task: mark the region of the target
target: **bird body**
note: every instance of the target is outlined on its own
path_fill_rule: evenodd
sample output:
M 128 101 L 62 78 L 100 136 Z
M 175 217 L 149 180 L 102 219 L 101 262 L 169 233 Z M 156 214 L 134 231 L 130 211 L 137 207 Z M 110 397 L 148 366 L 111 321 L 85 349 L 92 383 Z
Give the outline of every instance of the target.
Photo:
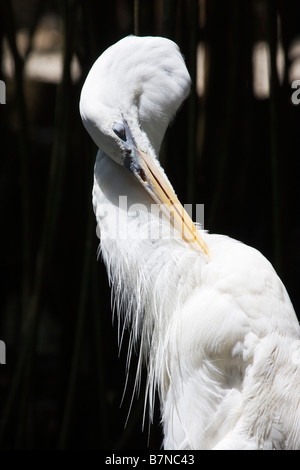
M 300 343 L 300 331 L 298 322 L 286 289 L 269 262 L 257 250 L 226 236 L 210 234 L 193 225 L 186 213 L 182 211 L 173 189 L 158 161 L 157 156 L 166 127 L 189 91 L 190 79 L 178 48 L 173 42 L 163 38 L 140 38 L 132 36 L 122 40 L 104 52 L 92 68 L 83 88 L 80 107 L 84 124 L 99 148 L 94 171 L 93 201 L 101 252 L 114 294 L 114 304 L 125 328 L 130 328 L 129 358 L 134 345 L 140 344 L 137 383 L 143 364 L 147 365 L 147 394 L 151 416 L 153 412 L 155 389 L 159 394 L 164 435 L 164 449 L 300 449 L 300 364 L 296 353 Z
M 299 432 L 300 415 L 299 400 L 300 381 L 299 374 L 299 364 L 293 363 L 291 342 L 299 340 L 299 327 L 288 296 L 284 287 L 268 261 L 256 250 L 226 237 L 210 235 L 208 241 L 211 253 L 210 262 L 201 268 L 192 294 L 181 308 L 180 317 L 175 327 L 177 331 L 177 356 L 171 374 L 175 387 L 170 386 L 165 399 L 163 423 L 168 423 L 168 433 L 165 429 L 165 448 L 202 449 L 250 449 L 299 448 L 300 443 Z

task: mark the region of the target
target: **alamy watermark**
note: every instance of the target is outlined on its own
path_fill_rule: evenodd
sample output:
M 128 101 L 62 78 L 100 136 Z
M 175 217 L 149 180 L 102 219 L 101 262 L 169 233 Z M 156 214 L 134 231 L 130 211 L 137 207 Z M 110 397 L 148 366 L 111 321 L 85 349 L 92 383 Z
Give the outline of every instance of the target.
M 0 340 L 0 364 L 6 364 L 6 345 L 4 341 Z
M 300 366 L 300 340 L 296 340 L 291 344 L 292 352 L 292 363 L 297 365 Z
M 4 81 L 2 80 L 0 80 L 0 104 L 6 104 L 6 86 Z
M 292 93 L 291 100 L 294 105 L 299 105 L 300 103 L 300 80 L 294 80 L 291 85 L 292 89 L 294 89 L 296 90 Z
M 127 196 L 119 196 L 119 201 L 117 205 L 109 204 L 101 204 L 101 211 L 95 215 L 100 222 L 101 234 L 101 239 L 118 239 L 122 240 L 131 239 L 150 239 L 154 240 L 162 238 L 166 238 L 181 239 L 179 238 L 191 239 L 190 230 L 191 223 L 188 228 L 186 221 L 188 215 L 190 221 L 194 220 L 197 227 L 204 228 L 204 204 L 196 204 L 193 211 L 193 204 L 185 204 L 182 206 L 178 204 L 166 205 L 151 204 L 150 211 L 148 206 L 138 203 L 129 205 Z

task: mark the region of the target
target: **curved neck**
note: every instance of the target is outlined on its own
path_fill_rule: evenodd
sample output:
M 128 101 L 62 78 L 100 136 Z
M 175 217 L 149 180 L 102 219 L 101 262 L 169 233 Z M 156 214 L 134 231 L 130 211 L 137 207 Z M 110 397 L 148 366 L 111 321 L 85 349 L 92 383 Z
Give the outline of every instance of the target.
M 95 168 L 95 175 L 93 193 L 93 203 L 97 221 L 97 226 L 101 241 L 100 251 L 108 272 L 110 283 L 114 292 L 114 303 L 120 321 L 124 322 L 125 327 L 130 326 L 132 336 L 130 344 L 141 343 L 138 373 L 140 373 L 142 363 L 147 359 L 149 368 L 149 394 L 156 384 L 162 394 L 168 385 L 166 381 L 168 366 L 168 330 L 180 315 L 182 305 L 189 294 L 199 283 L 196 273 L 201 272 L 202 265 L 206 263 L 205 259 L 192 249 L 181 239 L 174 239 L 170 230 L 171 225 L 151 212 L 152 199 L 135 183 L 127 172 L 99 150 Z M 126 194 L 132 195 L 125 205 L 119 204 L 120 198 Z M 185 282 L 180 297 L 177 287 Z M 192 264 L 196 269 L 189 270 Z M 126 190 L 130 184 L 130 193 Z

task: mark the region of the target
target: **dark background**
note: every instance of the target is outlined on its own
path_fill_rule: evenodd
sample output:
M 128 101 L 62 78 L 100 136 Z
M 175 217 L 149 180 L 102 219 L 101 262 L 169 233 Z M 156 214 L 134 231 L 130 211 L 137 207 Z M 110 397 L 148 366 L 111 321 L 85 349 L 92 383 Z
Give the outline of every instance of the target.
M 118 356 L 117 325 L 111 326 L 110 295 L 105 269 L 96 259 L 97 243 L 91 195 L 96 148 L 81 124 L 78 108 L 81 87 L 88 71 L 94 61 L 109 45 L 129 34 L 166 36 L 176 41 L 184 54 L 194 85 L 190 96 L 167 133 L 162 152 L 163 164 L 182 203 L 205 203 L 205 228 L 213 232 L 227 234 L 257 248 L 272 262 L 286 286 L 296 310 L 300 313 L 299 276 L 300 247 L 299 188 L 300 107 L 292 104 L 292 87 L 292 72 L 300 54 L 295 42 L 300 39 L 300 1 L 234 0 L 172 0 L 143 1 L 117 0 L 3 1 L 0 6 L 0 74 L 6 85 L 6 104 L 0 108 L 1 155 L 0 162 L 1 252 L 0 339 L 6 343 L 6 365 L 0 365 L 0 449 L 130 449 L 145 448 L 160 449 L 161 437 L 158 408 L 150 433 L 147 419 L 142 433 L 143 401 L 143 383 L 139 400 L 134 397 L 128 422 L 125 426 L 131 400 L 135 371 L 133 363 L 125 397 L 120 408 L 125 383 L 126 339 Z M 269 51 L 268 93 L 258 96 L 254 86 L 253 49 L 261 41 Z M 53 52 L 61 58 L 61 72 L 58 78 L 38 77 L 44 66 L 39 61 L 33 74 L 26 69 L 34 54 L 50 63 Z M 205 51 L 204 74 L 204 90 L 199 97 L 196 87 L 196 51 L 199 42 Z M 280 44 L 284 60 L 279 74 L 276 64 L 276 52 Z M 78 73 L 72 76 L 70 65 L 76 56 Z

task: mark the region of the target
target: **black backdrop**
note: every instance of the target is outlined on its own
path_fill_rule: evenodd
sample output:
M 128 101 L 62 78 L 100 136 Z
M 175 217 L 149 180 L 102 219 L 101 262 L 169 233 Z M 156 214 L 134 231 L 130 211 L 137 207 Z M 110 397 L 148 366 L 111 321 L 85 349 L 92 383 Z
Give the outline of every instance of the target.
M 300 37 L 300 5 L 299 1 L 249 0 L 224 2 L 215 0 L 159 0 L 151 2 L 108 0 L 18 1 L 1 1 L 0 12 L 1 39 L 0 74 L 6 85 L 6 104 L 0 108 L 1 147 L 0 180 L 2 227 L 0 319 L 0 339 L 6 343 L 6 365 L 0 365 L 0 445 L 2 449 L 126 449 L 145 448 L 160 449 L 161 435 L 158 409 L 150 433 L 147 419 L 142 433 L 143 383 L 139 399 L 134 398 L 126 427 L 125 423 L 130 406 L 135 370 L 133 363 L 125 397 L 120 408 L 125 381 L 126 337 L 119 356 L 117 340 L 117 325 L 111 326 L 110 293 L 104 266 L 96 260 L 97 242 L 91 202 L 93 167 L 96 150 L 80 121 L 78 103 L 82 83 L 93 61 L 108 46 L 127 34 L 162 35 L 177 41 L 184 55 L 194 84 L 190 97 L 167 132 L 162 151 L 162 162 L 182 203 L 205 203 L 205 228 L 213 232 L 227 234 L 259 249 L 274 265 L 287 287 L 297 312 L 300 311 L 299 282 L 300 247 L 299 186 L 300 106 L 292 104 L 291 71 L 300 57 L 296 42 Z M 52 51 L 62 53 L 62 73 L 58 79 L 41 78 L 27 72 L 26 66 L 35 52 L 44 52 L 50 61 Z M 253 47 L 262 42 L 269 48 L 269 93 L 258 97 L 254 89 Z M 196 88 L 196 50 L 200 42 L 205 50 L 204 73 L 204 91 L 199 97 Z M 279 43 L 284 57 L 281 73 L 277 71 L 276 54 Z M 80 71 L 74 80 L 70 71 L 70 62 L 76 56 Z M 12 70 L 6 63 L 11 56 Z M 44 32 L 46 16 L 48 36 Z M 36 41 L 39 35 L 46 43 Z

